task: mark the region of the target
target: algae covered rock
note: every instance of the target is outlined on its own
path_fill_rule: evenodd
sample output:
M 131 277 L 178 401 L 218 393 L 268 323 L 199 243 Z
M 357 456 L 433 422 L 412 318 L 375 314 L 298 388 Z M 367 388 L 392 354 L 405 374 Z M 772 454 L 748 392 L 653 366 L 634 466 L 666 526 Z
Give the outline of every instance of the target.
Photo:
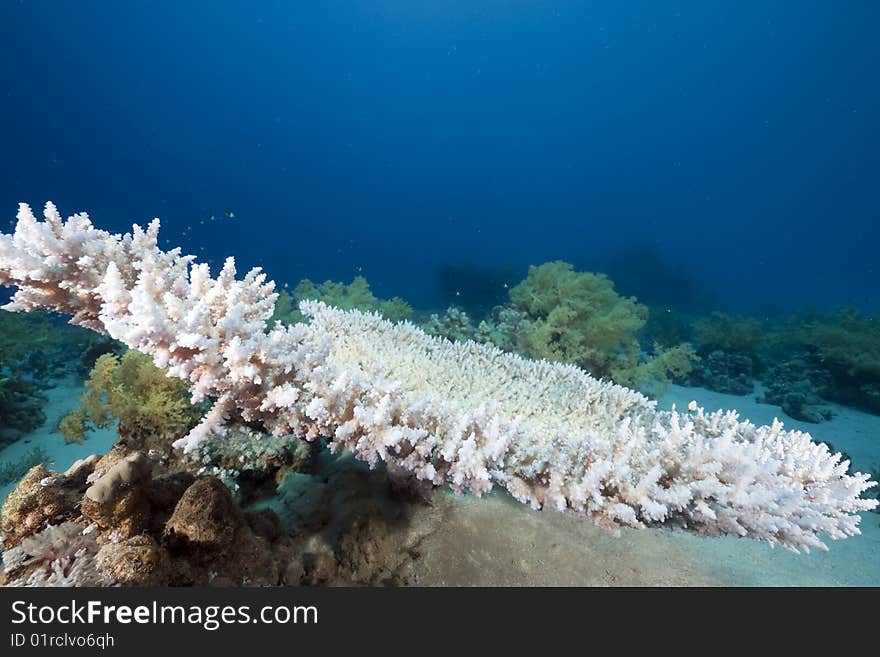
M 163 543 L 175 560 L 175 584 L 276 586 L 282 583 L 289 563 L 294 556 L 292 543 L 284 534 L 277 516 L 267 509 L 258 512 L 242 514 L 229 490 L 218 478 L 206 477 L 197 480 L 184 493 L 164 528 Z M 182 567 L 178 562 L 187 562 Z
M 210 553 L 220 551 L 230 547 L 241 520 L 241 514 L 229 489 L 218 478 L 206 477 L 196 481 L 184 492 L 164 530 L 165 539 L 173 551 L 203 552 Z
M 172 569 L 171 559 L 166 551 L 151 536 L 142 534 L 134 536 L 118 543 L 108 543 L 101 547 L 97 554 L 98 565 L 104 575 L 120 586 L 165 586 L 170 582 Z
M 0 511 L 0 526 L 3 532 L 3 546 L 7 550 L 18 546 L 25 537 L 38 533 L 50 525 L 57 525 L 76 515 L 79 498 L 78 490 L 71 488 L 65 480 L 64 476 L 50 471 L 43 464 L 32 467 L 17 486 L 7 497 Z

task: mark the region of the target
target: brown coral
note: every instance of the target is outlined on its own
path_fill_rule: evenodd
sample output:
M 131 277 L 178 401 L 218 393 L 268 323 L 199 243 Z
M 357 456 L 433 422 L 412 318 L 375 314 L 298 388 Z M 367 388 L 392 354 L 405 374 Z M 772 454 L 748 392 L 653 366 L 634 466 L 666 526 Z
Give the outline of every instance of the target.
M 82 514 L 103 529 L 114 528 L 127 537 L 137 534 L 145 528 L 149 515 L 148 486 L 152 465 L 148 458 L 137 451 L 117 461 L 110 467 L 88 488 L 82 501 Z

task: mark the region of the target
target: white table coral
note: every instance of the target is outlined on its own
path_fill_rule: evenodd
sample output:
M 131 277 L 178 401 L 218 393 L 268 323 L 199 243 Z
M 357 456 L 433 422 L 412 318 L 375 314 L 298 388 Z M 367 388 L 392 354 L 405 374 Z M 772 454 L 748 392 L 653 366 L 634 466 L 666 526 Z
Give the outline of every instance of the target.
M 18 288 L 7 309 L 22 311 L 43 308 L 73 315 L 72 322 L 107 334 L 153 357 L 156 364 L 189 383 L 194 402 L 210 397 L 214 407 L 178 445 L 188 451 L 223 433 L 229 423 L 259 424 L 274 435 L 294 434 L 308 440 L 328 436 L 332 449 L 347 449 L 372 465 L 391 461 L 419 478 L 480 494 L 500 484 L 523 503 L 586 514 L 603 526 L 666 526 L 709 535 L 727 534 L 755 538 L 794 550 L 826 547 L 822 535 L 835 539 L 858 534 L 859 513 L 878 504 L 861 496 L 873 483 L 866 474 L 847 474 L 849 464 L 805 433 L 784 430 L 780 422 L 760 427 L 740 420 L 735 412 L 662 411 L 638 392 L 597 380 L 574 366 L 527 360 L 475 342 L 455 343 L 428 335 L 409 323 L 391 324 L 375 314 L 338 310 L 317 302 L 303 302 L 300 307 L 310 323 L 266 328 L 276 297 L 273 284 L 257 268 L 239 280 L 231 257 L 217 276 L 176 249 L 165 253 L 157 247 L 158 220 L 121 237 L 94 228 L 84 213 L 64 221 L 50 202 L 40 223 L 22 203 L 14 235 L 0 234 L 0 284 Z

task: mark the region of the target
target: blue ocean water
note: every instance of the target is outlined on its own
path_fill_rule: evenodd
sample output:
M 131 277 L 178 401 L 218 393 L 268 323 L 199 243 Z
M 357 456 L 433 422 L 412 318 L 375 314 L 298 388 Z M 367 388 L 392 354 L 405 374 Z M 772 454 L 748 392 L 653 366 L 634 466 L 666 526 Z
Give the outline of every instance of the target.
M 773 345 L 789 329 L 800 332 L 822 313 L 800 315 L 789 325 L 787 313 L 849 305 L 871 314 L 879 312 L 877 250 L 880 243 L 880 73 L 880 5 L 869 1 L 651 2 L 504 0 L 190 1 L 9 0 L 0 4 L 0 205 L 4 232 L 22 200 L 37 209 L 51 199 L 65 215 L 84 209 L 100 227 L 117 233 L 160 216 L 163 247 L 179 246 L 217 268 L 232 254 L 243 271 L 259 264 L 279 283 L 367 278 L 378 297 L 401 296 L 419 311 L 439 310 L 453 303 L 472 310 L 473 325 L 537 264 L 559 259 L 609 275 L 618 291 L 643 301 L 661 321 L 639 335 L 641 363 L 686 340 L 694 340 L 702 366 L 655 389 L 660 408 L 734 408 L 761 425 L 780 417 L 788 428 L 812 432 L 857 469 L 880 473 L 879 315 L 826 314 L 816 334 Z M 731 539 L 626 537 L 597 551 L 598 567 L 574 577 L 563 552 L 532 580 L 515 569 L 463 575 L 466 584 L 547 584 L 548 571 L 572 577 L 559 583 L 874 585 L 880 583 L 880 525 L 875 514 L 865 513 L 864 533 L 808 560 Z M 98 354 L 71 342 L 53 358 L 70 367 L 60 374 L 38 360 L 15 362 L 16 374 L 33 388 L 0 412 L 0 501 L 13 489 L 41 447 L 47 466 L 62 472 L 78 458 L 108 451 L 119 437 L 116 426 L 88 429 L 85 442 L 65 443 L 60 421 L 78 407 L 84 379 Z M 521 544 L 463 543 L 461 528 L 427 554 L 496 554 L 507 567 L 552 551 L 531 546 L 527 532 L 579 549 L 604 540 L 548 519 L 536 532 L 524 507 L 508 509 L 499 495 L 491 512 Z M 282 487 L 261 501 L 274 509 L 287 502 Z M 633 571 L 645 554 L 657 554 L 655 570 Z M 746 343 L 723 345 L 727 325 Z M 297 473 L 316 496 L 318 475 Z M 30 407 L 46 412 L 23 429 Z M 716 310 L 750 315 L 744 320 L 709 314 Z M 650 347 L 665 329 L 668 342 Z
M 562 258 L 582 269 L 611 271 L 621 291 L 664 304 L 687 304 L 696 297 L 713 307 L 750 312 L 845 304 L 878 310 L 880 94 L 878 79 L 880 7 L 874 2 L 646 2 L 448 1 L 194 2 L 11 0 L 0 5 L 2 75 L 0 205 L 11 220 L 18 203 L 54 200 L 64 213 L 86 209 L 100 227 L 116 230 L 160 216 L 167 241 L 215 263 L 234 253 L 243 267 L 263 265 L 276 280 L 347 280 L 362 273 L 380 296 L 400 295 L 418 307 L 443 307 L 469 281 L 517 281 L 529 265 Z

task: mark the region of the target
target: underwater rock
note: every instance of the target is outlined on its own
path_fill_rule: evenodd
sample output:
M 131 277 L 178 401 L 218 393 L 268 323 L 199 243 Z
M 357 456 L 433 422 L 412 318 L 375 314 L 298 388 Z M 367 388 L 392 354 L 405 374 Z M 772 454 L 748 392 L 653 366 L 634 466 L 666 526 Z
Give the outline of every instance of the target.
M 151 529 L 160 531 L 173 512 L 178 501 L 195 480 L 195 476 L 191 473 L 186 471 L 180 471 L 155 477 L 150 480 L 147 491 L 151 512 Z
M 228 488 L 217 478 L 207 477 L 198 480 L 188 487 L 178 502 L 172 515 L 164 528 L 164 539 L 173 552 L 186 551 L 190 553 L 214 553 L 229 547 L 242 520 L 241 514 Z
M 93 473 L 97 465 L 100 461 L 100 456 L 93 454 L 87 457 L 76 461 L 65 471 L 64 476 L 71 485 L 84 485 L 88 482 L 88 477 Z
M 376 513 L 356 518 L 350 529 L 342 537 L 339 544 L 338 568 L 350 582 L 360 584 L 391 584 L 395 582 L 394 572 L 405 558 L 400 552 L 386 521 L 380 514 Z
M 274 542 L 284 534 L 284 529 L 276 513 L 267 507 L 259 510 L 245 512 L 244 516 L 245 520 L 250 528 L 256 535 L 260 536 L 270 542 Z
M 162 541 L 176 562 L 173 580 L 176 585 L 233 585 L 274 586 L 283 584 L 288 564 L 294 557 L 293 543 L 282 531 L 280 523 L 272 510 L 265 509 L 256 513 L 242 514 L 229 489 L 216 477 L 204 477 L 193 483 L 181 497 L 172 516 L 164 527 Z
M 443 529 L 443 513 L 436 508 L 447 498 L 442 489 L 404 488 L 383 468 L 369 470 L 349 457 L 341 456 L 324 460 L 316 475 L 311 477 L 293 476 L 293 480 L 307 479 L 300 496 L 295 486 L 281 488 L 282 509 L 278 510 L 285 525 L 295 527 L 293 539 L 297 546 L 296 556 L 288 565 L 290 573 L 285 575 L 289 584 L 296 576 L 306 585 L 350 586 L 355 585 L 398 585 L 406 583 L 401 573 L 420 555 L 418 547 L 425 537 Z

